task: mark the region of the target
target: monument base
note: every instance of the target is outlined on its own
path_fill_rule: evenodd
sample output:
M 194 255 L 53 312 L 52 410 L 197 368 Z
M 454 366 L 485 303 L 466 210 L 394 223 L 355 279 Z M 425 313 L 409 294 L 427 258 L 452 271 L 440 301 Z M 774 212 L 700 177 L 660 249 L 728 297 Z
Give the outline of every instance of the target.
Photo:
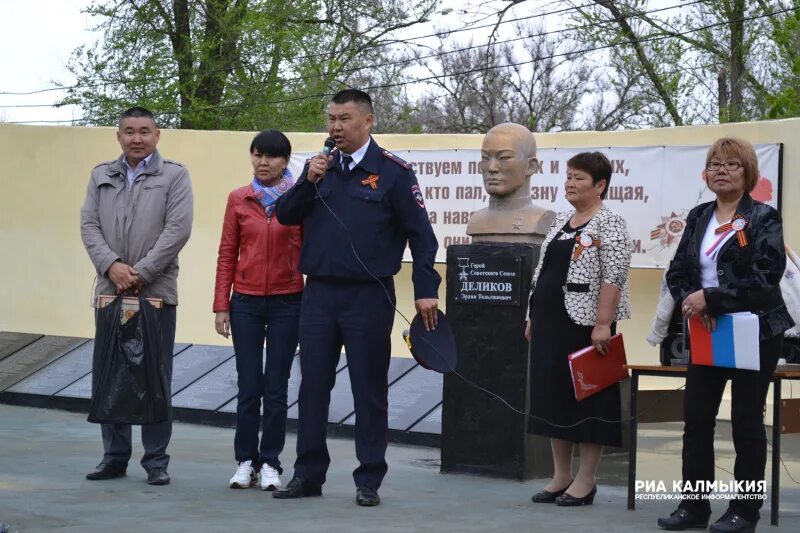
M 524 336 L 531 278 L 540 252 L 540 245 L 514 243 L 484 243 L 465 245 L 450 245 L 447 250 L 447 315 L 453 329 L 458 351 L 457 372 L 444 375 L 441 450 L 441 471 L 472 473 L 523 480 L 553 475 L 552 457 L 549 439 L 527 434 L 528 396 L 528 343 Z

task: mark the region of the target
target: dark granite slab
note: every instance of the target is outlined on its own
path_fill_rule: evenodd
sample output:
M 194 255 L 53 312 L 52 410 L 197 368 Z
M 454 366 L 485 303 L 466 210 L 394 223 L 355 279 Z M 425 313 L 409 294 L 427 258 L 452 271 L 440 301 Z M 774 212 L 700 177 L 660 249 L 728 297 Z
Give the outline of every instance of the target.
M 331 397 L 329 409 L 328 422 L 337 424 L 342 423 L 354 413 L 354 403 L 353 399 L 349 372 L 343 371 L 341 365 L 336 377 L 336 382 L 331 392 Z M 390 385 L 406 372 L 416 366 L 416 362 L 411 358 L 401 358 L 397 357 L 391 359 L 387 376 Z M 298 405 L 296 403 L 289 408 L 287 415 L 289 419 L 297 419 L 299 414 L 298 409 Z M 352 417 L 351 425 L 354 422 L 354 417 Z
M 404 431 L 408 429 L 422 417 L 442 401 L 442 375 L 415 365 L 412 370 L 407 373 L 389 387 L 388 396 L 389 409 L 388 416 L 389 428 Z M 351 425 L 355 424 L 355 416 L 353 414 L 341 423 Z
M 337 372 L 335 384 L 331 392 L 328 417 L 328 421 L 332 423 L 339 423 L 354 412 L 353 401 L 349 374 L 345 367 Z M 298 419 L 299 415 L 299 403 L 295 403 L 288 409 L 287 418 L 292 419 Z
M 81 364 L 85 366 L 85 372 L 81 377 L 55 393 L 56 397 L 83 398 L 87 399 L 91 398 L 92 377 L 91 372 L 93 347 L 94 341 L 91 341 L 74 352 L 76 352 L 81 351 Z M 183 343 L 176 343 L 173 351 L 173 355 L 177 355 L 191 346 L 191 344 Z M 73 357 L 74 351 L 68 355 Z M 88 355 L 84 353 L 88 351 Z
M 36 334 L 12 332 L 0 331 L 0 361 L 28 345 L 43 337 L 41 334 Z
M 442 374 L 416 366 L 389 388 L 389 429 L 407 430 L 426 413 L 442 401 Z
M 10 392 L 50 396 L 63 389 L 88 374 L 91 370 L 94 341 L 89 339 L 82 339 L 82 343 L 58 359 L 9 388 Z M 46 336 L 43 340 L 51 338 Z
M 173 396 L 172 403 L 173 407 L 189 408 L 210 411 L 215 411 L 235 397 L 238 389 L 235 357 L 231 357 L 222 364 L 195 381 L 178 393 Z
M 192 345 L 175 356 L 173 360 L 172 387 L 173 397 L 189 385 L 234 355 L 233 347 L 226 347 L 202 345 Z
M 0 361 L 0 392 L 22 380 L 61 357 L 68 352 L 87 342 L 85 338 L 54 336 L 46 336 L 39 339 Z
M 442 410 L 442 406 L 440 405 L 421 420 L 408 429 L 409 431 L 417 433 L 441 434 Z
M 287 400 L 287 405 L 291 406 L 296 403 L 298 396 L 301 379 L 300 360 L 296 355 L 293 360 L 288 383 Z M 219 409 L 220 412 L 230 412 L 235 413 L 236 411 L 237 402 L 234 395 L 234 398 Z

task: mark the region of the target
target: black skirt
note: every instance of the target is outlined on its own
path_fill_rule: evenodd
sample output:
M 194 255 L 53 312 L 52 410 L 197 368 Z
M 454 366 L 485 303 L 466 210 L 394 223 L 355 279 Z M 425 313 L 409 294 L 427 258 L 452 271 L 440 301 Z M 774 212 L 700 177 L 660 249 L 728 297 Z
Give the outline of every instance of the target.
M 568 315 L 565 305 L 563 288 L 565 284 L 576 234 L 580 234 L 582 227 L 574 230 L 567 224 L 549 244 L 531 301 L 530 394 L 531 412 L 528 427 L 530 433 L 577 443 L 591 443 L 621 447 L 621 401 L 619 383 L 581 401 L 576 401 L 567 358 L 569 354 L 591 345 L 591 334 L 593 327 L 575 324 Z M 615 328 L 612 324 L 612 335 Z

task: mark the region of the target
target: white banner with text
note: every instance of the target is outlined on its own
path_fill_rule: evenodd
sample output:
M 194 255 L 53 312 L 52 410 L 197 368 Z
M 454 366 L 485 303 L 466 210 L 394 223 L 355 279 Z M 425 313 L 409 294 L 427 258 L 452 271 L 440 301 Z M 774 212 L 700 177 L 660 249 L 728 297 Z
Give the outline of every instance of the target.
M 671 258 L 683 231 L 688 212 L 697 204 L 713 200 L 714 194 L 708 190 L 702 176 L 708 145 L 688 146 L 603 147 L 599 148 L 539 148 L 537 156 L 540 163 L 531 179 L 531 198 L 535 205 L 561 212 L 572 208 L 563 195 L 567 161 L 578 152 L 601 151 L 612 161 L 613 173 L 605 204 L 626 218 L 633 245 L 632 267 L 664 268 Z M 488 198 L 479 169 L 480 150 L 401 150 L 393 152 L 409 163 L 417 176 L 431 222 L 439 243 L 437 262 L 445 262 L 447 245 L 470 243 L 466 229 L 471 213 L 488 206 Z M 779 204 L 781 149 L 779 144 L 755 145 L 761 177 L 752 194 L 753 198 L 777 208 Z M 293 155 L 290 169 L 298 177 L 306 158 L 313 154 L 302 153 Z M 404 260 L 410 261 L 410 253 L 407 249 Z

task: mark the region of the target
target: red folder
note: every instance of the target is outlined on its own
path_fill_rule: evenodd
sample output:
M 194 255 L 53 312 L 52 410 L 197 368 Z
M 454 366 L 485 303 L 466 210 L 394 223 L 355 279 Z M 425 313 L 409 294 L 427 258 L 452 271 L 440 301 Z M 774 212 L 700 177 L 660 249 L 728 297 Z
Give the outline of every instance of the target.
M 601 355 L 592 345 L 569 355 L 568 359 L 575 393 L 576 400 L 580 401 L 617 383 L 628 377 L 628 370 L 623 366 L 627 364 L 622 334 L 612 336 L 605 355 Z

